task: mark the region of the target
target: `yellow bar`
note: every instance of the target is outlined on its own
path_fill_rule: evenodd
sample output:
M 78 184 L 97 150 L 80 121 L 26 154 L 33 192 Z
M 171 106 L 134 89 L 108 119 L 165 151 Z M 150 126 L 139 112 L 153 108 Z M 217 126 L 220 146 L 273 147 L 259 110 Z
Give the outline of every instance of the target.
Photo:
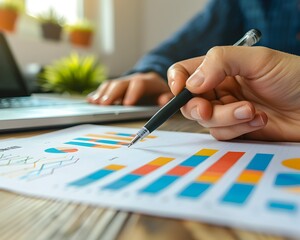
M 261 171 L 249 170 L 244 170 L 237 179 L 236 181 L 239 183 L 243 183 L 256 184 L 258 183 L 262 176 L 262 172 Z
M 120 165 L 112 164 L 107 166 L 106 165 L 105 169 L 110 170 L 119 170 L 125 168 L 125 166 L 124 165 Z
M 220 179 L 220 175 L 210 175 L 204 174 L 206 175 L 200 175 L 200 176 L 196 178 L 196 182 L 204 182 L 215 183 Z
M 193 154 L 198 156 L 200 155 L 201 156 L 211 156 L 219 150 L 211 149 L 202 149 L 199 151 L 195 154 Z
M 159 157 L 154 160 L 148 163 L 148 165 L 153 165 L 162 166 L 175 159 L 176 158 L 161 157 Z

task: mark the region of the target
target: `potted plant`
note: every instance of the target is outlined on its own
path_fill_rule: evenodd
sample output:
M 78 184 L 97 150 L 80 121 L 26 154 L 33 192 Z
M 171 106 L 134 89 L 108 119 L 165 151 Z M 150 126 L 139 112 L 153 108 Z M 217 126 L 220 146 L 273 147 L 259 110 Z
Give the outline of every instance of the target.
M 41 24 L 42 36 L 46 39 L 54 40 L 58 41 L 61 39 L 62 27 L 65 21 L 64 17 L 60 16 L 51 8 L 50 10 L 46 12 L 39 15 L 38 16 L 37 18 L 38 20 Z
M 69 33 L 69 39 L 71 43 L 78 46 L 82 46 L 87 47 L 91 45 L 92 38 L 93 36 L 94 28 L 90 21 L 86 20 L 82 20 L 75 23 L 76 24 L 69 25 L 67 26 L 67 30 Z
M 49 65 L 45 67 L 41 74 L 39 76 L 39 80 L 40 86 L 42 90 L 47 92 L 66 93 L 80 95 L 85 95 L 95 90 L 99 85 L 102 81 L 106 79 L 106 74 L 105 67 L 95 60 L 97 59 L 93 56 L 80 57 L 77 53 L 73 53 L 68 56 L 64 58 L 60 59 Z
M 20 12 L 21 12 L 23 8 L 22 1 L 18 0 L 4 0 L 0 2 L 0 30 L 11 32 L 14 32 L 15 30 L 16 23 Z

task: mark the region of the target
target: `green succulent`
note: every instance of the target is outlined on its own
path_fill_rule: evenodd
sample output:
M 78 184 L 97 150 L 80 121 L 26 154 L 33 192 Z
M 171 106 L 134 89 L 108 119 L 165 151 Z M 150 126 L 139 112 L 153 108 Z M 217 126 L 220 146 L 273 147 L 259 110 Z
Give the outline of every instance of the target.
M 49 65 L 47 65 L 39 76 L 39 80 L 40 86 L 42 90 L 47 92 L 64 93 L 74 94 L 85 95 L 96 89 L 106 78 L 106 74 L 105 67 L 101 64 L 97 62 L 95 57 L 93 56 L 80 57 L 77 53 L 73 53 L 66 57 L 58 60 Z
M 63 25 L 65 23 L 65 19 L 64 17 L 59 15 L 53 8 L 51 8 L 47 11 L 42 13 L 37 16 L 38 21 L 40 21 L 42 23 L 50 23 L 59 25 Z

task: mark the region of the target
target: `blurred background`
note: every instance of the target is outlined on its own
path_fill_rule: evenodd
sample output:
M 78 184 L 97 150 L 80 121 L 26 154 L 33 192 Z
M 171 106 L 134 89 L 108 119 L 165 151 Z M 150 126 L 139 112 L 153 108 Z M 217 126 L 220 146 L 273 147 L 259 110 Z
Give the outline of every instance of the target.
M 14 28 L 10 30 L 4 30 L 19 64 L 24 72 L 33 71 L 36 65 L 45 65 L 50 63 L 54 60 L 66 56 L 75 51 L 80 55 L 94 55 L 106 66 L 108 77 L 115 77 L 130 69 L 141 56 L 173 33 L 196 13 L 205 6 L 208 0 L 90 0 L 0 0 L 0 19 L 7 18 L 1 15 L 1 6 L 7 3 L 14 4 L 20 4 Z M 55 37 L 43 32 L 48 24 L 61 26 L 61 33 Z M 72 32 L 81 28 L 85 33 L 90 32 L 87 40 L 75 40 Z

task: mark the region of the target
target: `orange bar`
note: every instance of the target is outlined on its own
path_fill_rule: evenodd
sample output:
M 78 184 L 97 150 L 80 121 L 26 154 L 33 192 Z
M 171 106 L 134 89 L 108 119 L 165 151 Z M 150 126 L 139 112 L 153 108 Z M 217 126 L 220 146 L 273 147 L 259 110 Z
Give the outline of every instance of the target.
M 224 174 L 229 169 L 243 156 L 245 152 L 228 152 L 224 155 L 216 162 L 210 167 L 205 171 L 207 172 L 212 172 Z
M 233 166 L 240 158 L 246 152 L 228 152 L 224 155 L 216 162 L 200 175 L 196 178 L 197 183 L 198 182 L 216 182 Z
M 178 165 L 167 172 L 166 175 L 181 176 L 182 176 L 189 172 L 193 169 L 195 168 L 191 167 L 183 166 Z
M 144 175 L 148 174 L 155 170 L 159 168 L 161 166 L 155 165 L 148 165 L 148 164 L 143 166 L 139 168 L 138 168 L 132 172 L 131 173 L 131 174 Z

